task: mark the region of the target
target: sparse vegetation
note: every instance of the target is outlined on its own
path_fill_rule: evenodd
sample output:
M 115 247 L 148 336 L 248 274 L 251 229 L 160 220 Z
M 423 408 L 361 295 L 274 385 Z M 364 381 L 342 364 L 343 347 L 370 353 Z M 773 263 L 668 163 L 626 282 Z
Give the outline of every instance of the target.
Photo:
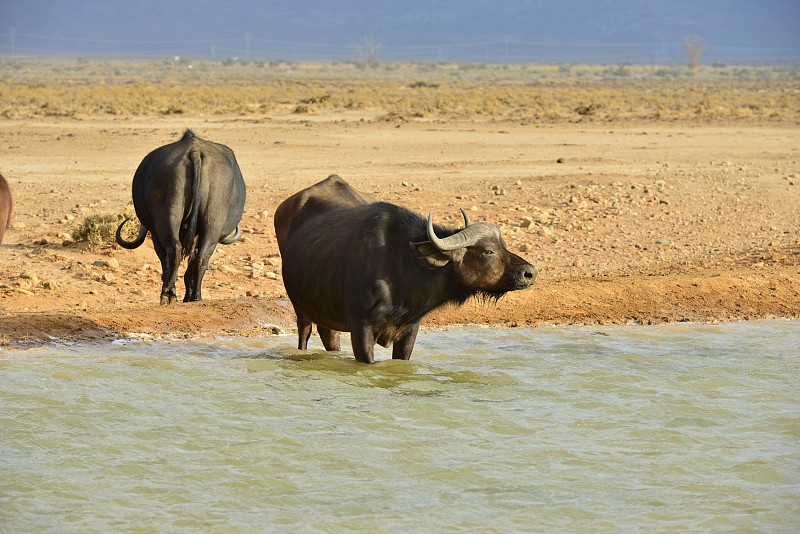
M 76 242 L 83 242 L 87 243 L 90 249 L 98 249 L 112 245 L 115 241 L 115 236 L 116 230 L 120 223 L 127 218 L 134 219 L 123 228 L 122 235 L 126 240 L 131 240 L 136 236 L 139 227 L 138 222 L 132 208 L 128 208 L 124 212 L 115 214 L 107 214 L 89 215 L 84 220 L 72 233 L 72 239 Z
M 241 115 L 306 114 L 350 110 L 369 110 L 380 117 L 483 118 L 540 122 L 639 120 L 800 120 L 800 65 L 763 66 L 698 65 L 695 69 L 682 65 L 658 66 L 630 65 L 436 63 L 432 62 L 380 62 L 365 71 L 360 62 L 312 63 L 231 60 L 182 62 L 172 59 L 160 61 L 0 61 L 0 116 L 9 119 L 40 117 L 74 117 L 103 114 L 114 116 L 203 115 Z

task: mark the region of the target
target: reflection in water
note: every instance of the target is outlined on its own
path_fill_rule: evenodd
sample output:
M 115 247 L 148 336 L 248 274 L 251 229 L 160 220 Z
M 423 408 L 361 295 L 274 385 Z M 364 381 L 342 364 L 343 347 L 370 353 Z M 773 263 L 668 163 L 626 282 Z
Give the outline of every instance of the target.
M 296 351 L 290 337 L 188 341 L 137 341 L 0 351 L 0 524 L 9 532 L 152 530 L 312 531 L 569 530 L 699 530 L 732 529 L 790 532 L 800 523 L 800 456 L 797 445 L 800 434 L 800 329 L 796 322 L 779 321 L 705 326 L 510 329 L 458 329 L 422 333 L 412 361 L 392 361 L 388 350 L 375 355 L 383 360 L 372 367 L 356 363 L 350 352 Z

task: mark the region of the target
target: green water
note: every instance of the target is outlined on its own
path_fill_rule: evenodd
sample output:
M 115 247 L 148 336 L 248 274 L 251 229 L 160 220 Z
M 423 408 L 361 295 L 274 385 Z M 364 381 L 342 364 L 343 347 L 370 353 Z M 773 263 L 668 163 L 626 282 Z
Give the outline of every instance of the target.
M 349 351 L 335 354 L 293 351 L 294 337 L 189 341 L 142 341 L 0 350 L 0 532 L 318 532 L 725 531 L 798 532 L 800 528 L 800 322 L 776 321 L 700 326 L 509 329 L 456 329 L 421 333 L 411 362 L 383 361 L 371 367 L 355 363 Z

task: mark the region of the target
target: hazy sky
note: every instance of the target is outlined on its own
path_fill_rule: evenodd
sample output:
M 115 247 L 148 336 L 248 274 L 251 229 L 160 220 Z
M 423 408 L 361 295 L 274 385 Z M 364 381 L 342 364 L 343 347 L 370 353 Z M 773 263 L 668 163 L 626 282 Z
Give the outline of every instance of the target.
M 355 59 L 371 45 L 380 59 L 431 60 L 641 62 L 669 63 L 682 60 L 681 36 L 698 34 L 707 42 L 707 61 L 738 62 L 792 62 L 800 60 L 800 0 L 493 0 L 314 0 L 0 0 L 0 57 L 62 54 L 155 57 L 171 55 L 281 59 Z

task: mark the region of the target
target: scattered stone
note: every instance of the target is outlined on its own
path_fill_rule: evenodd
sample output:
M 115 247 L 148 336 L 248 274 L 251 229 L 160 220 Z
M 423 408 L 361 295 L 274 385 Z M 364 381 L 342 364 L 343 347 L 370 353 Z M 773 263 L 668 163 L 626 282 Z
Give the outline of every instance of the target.
M 523 217 L 520 223 L 520 228 L 529 228 L 533 225 L 534 221 L 532 217 Z
M 99 291 L 95 289 L 93 289 L 89 291 L 89 294 L 94 295 L 98 295 L 99 293 Z
M 26 296 L 33 296 L 34 294 L 33 292 L 22 288 L 15 288 L 15 290 L 16 292 Z
M 533 247 L 530 243 L 525 243 L 519 246 L 519 250 L 524 253 L 528 253 L 533 251 Z
M 28 271 L 27 271 L 20 274 L 19 278 L 28 281 L 33 285 L 37 285 L 39 283 L 39 279 L 36 273 Z
M 251 270 L 250 274 L 250 278 L 252 279 L 256 279 L 261 277 L 262 275 L 262 271 L 256 270 Z
M 113 274 L 109 273 L 104 273 L 102 276 L 102 280 L 103 280 L 106 282 L 112 282 L 115 280 L 115 276 Z
M 71 246 L 74 242 L 71 238 L 67 238 L 62 241 L 62 246 L 65 247 Z
M 254 289 L 251 289 L 246 292 L 246 296 L 251 297 L 258 297 L 260 296 L 260 292 L 258 290 Z
M 115 258 L 110 258 L 106 260 L 105 259 L 104 265 L 110 269 L 115 270 L 119 269 L 120 265 L 119 261 Z
M 561 164 L 565 163 L 565 159 L 563 158 L 559 158 L 555 161 L 560 164 Z
M 146 296 L 146 292 L 142 289 L 137 289 L 139 290 L 134 291 L 134 295 L 143 297 Z
M 278 279 L 278 275 L 276 272 L 272 271 L 267 271 L 264 276 L 269 279 L 276 280 Z
M 46 281 L 42 284 L 44 288 L 52 291 L 56 291 L 59 289 L 59 285 L 55 281 L 51 280 L 47 280 L 49 281 Z
M 41 238 L 41 239 L 34 241 L 34 245 L 44 246 L 48 245 L 49 241 L 45 238 Z
M 573 267 L 581 269 L 584 268 L 584 263 L 581 258 L 576 258 L 573 262 Z
M 11 227 L 12 229 L 17 230 L 27 228 L 26 224 L 20 221 L 16 221 L 12 222 Z
M 261 324 L 261 328 L 265 330 L 267 334 L 274 335 L 282 335 L 285 333 L 283 329 L 277 325 L 269 324 Z

